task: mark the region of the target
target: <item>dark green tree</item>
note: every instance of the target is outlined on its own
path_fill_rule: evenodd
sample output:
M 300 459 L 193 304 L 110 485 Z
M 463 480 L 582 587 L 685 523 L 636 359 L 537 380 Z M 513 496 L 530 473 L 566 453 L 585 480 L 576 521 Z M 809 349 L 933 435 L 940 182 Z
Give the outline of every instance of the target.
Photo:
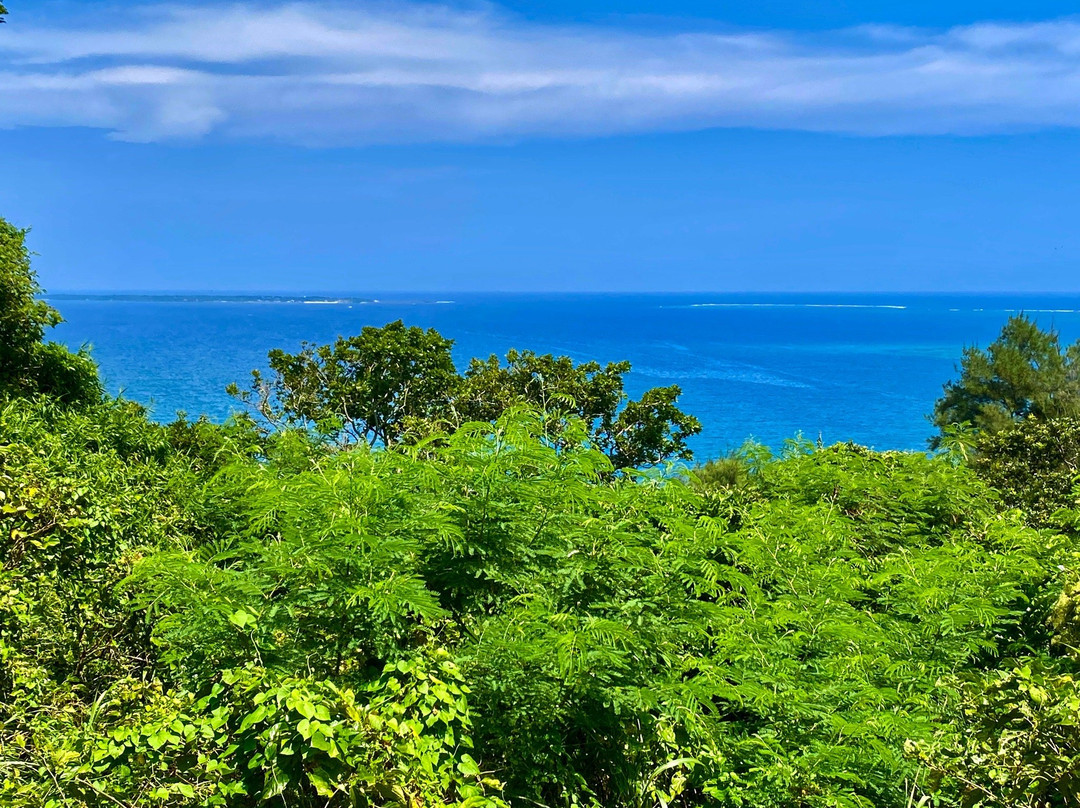
M 0 385 L 9 387 L 18 383 L 33 363 L 33 356 L 47 329 L 61 322 L 60 314 L 36 296 L 42 292 L 31 266 L 30 252 L 24 240 L 29 230 L 19 228 L 0 218 Z
M 32 395 L 42 393 L 66 402 L 83 402 L 100 399 L 101 391 L 95 366 L 84 352 L 72 353 L 57 343 L 42 343 L 46 330 L 63 321 L 58 312 L 36 296 L 42 292 L 31 265 L 30 252 L 25 241 L 28 231 L 0 218 L 0 395 Z
M 234 384 L 228 391 L 253 407 L 272 424 L 313 427 L 345 444 L 359 442 L 388 445 L 398 442 L 413 423 L 433 420 L 448 409 L 458 378 L 450 352 L 453 343 L 434 330 L 406 326 L 399 320 L 381 328 L 365 327 L 357 337 L 339 337 L 332 346 L 304 343 L 298 353 L 291 354 L 279 349 L 269 352 L 270 377 L 255 369 L 250 390 L 242 391 Z
M 689 438 L 701 432 L 701 423 L 697 418 L 680 410 L 676 404 L 682 389 L 676 385 L 648 389 L 638 400 L 628 400 L 614 416 L 602 419 L 599 431 L 594 428 L 593 441 L 609 457 L 616 468 L 634 468 L 674 459 L 691 460 L 694 455 L 685 442 Z
M 242 391 L 233 384 L 229 391 L 259 412 L 271 425 L 313 428 L 345 445 L 360 442 L 385 445 L 456 429 L 468 422 L 494 422 L 511 408 L 529 405 L 549 415 L 551 436 L 562 434 L 561 423 L 571 416 L 586 423 L 591 444 L 605 453 L 617 468 L 639 467 L 672 459 L 691 459 L 686 440 L 701 431 L 700 421 L 677 408 L 678 386 L 652 388 L 634 401 L 625 393 L 623 376 L 630 370 L 630 363 L 576 363 L 569 357 L 510 350 L 504 363 L 496 356 L 472 360 L 464 376 L 457 373 L 451 355 L 452 342 L 435 331 L 405 326 L 400 320 L 381 328 L 365 327 L 358 337 L 340 338 L 332 345 L 304 344 L 296 355 L 278 349 L 269 353 L 270 375 L 254 370 L 251 389 Z
M 946 383 L 942 397 L 936 402 L 932 419 L 941 432 L 930 441 L 936 449 L 948 429 L 959 424 L 968 424 L 979 431 L 994 432 L 1026 417 L 1047 418 L 1080 414 L 1080 342 L 1063 349 L 1056 330 L 1042 331 L 1033 319 L 1021 314 L 1010 318 L 997 339 L 985 351 L 973 346 L 964 349 L 959 379 Z
M 514 403 L 528 402 L 545 411 L 572 410 L 585 421 L 594 422 L 610 415 L 623 400 L 623 375 L 630 370 L 630 363 L 624 361 L 603 366 L 594 361 L 576 364 L 569 356 L 539 355 L 534 352 L 511 350 L 507 353 L 505 366 L 495 354 L 483 360 L 474 357 L 464 375 L 465 382 L 456 401 L 459 416 L 465 421 L 492 421 Z
M 701 431 L 700 421 L 678 409 L 677 400 L 682 390 L 677 386 L 649 389 L 640 399 L 630 400 L 624 389 L 624 375 L 632 368 L 629 362 L 608 363 L 605 367 L 594 361 L 576 363 L 568 356 L 539 355 L 531 351 L 509 350 L 505 365 L 494 355 L 485 360 L 474 359 L 467 370 L 455 406 L 456 415 L 463 421 L 493 421 L 514 404 L 528 404 L 550 413 L 579 418 L 589 426 L 591 442 L 611 459 L 616 468 L 638 467 L 671 459 L 690 459 L 692 454 L 686 444 L 687 439 Z

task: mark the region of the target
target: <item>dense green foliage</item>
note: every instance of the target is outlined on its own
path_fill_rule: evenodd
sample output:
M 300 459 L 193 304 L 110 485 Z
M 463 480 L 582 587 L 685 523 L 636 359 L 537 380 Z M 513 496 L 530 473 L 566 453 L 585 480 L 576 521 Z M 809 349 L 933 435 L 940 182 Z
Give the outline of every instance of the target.
M 701 431 L 700 421 L 678 409 L 677 403 L 681 390 L 677 385 L 648 389 L 639 399 L 630 400 L 624 390 L 623 377 L 632 368 L 629 362 L 608 363 L 605 367 L 594 361 L 576 364 L 567 356 L 538 355 L 533 352 L 509 350 L 504 366 L 496 356 L 472 360 L 454 399 L 455 414 L 450 423 L 451 428 L 472 421 L 493 421 L 515 404 L 528 403 L 542 411 L 571 417 L 586 423 L 591 444 L 606 454 L 617 469 L 638 467 L 675 459 L 688 460 L 693 456 L 686 444 L 687 439 Z
M 36 297 L 41 291 L 30 265 L 30 253 L 25 242 L 27 232 L 0 218 L 0 395 L 43 393 L 63 402 L 85 402 L 100 398 L 101 392 L 95 366 L 84 352 L 73 354 L 59 344 L 42 342 L 46 330 L 61 322 L 60 313 Z
M 966 424 L 980 431 L 993 432 L 1002 429 L 1019 420 L 1030 417 L 1041 419 L 1066 416 L 1080 416 L 1080 342 L 1062 350 L 1057 331 L 1042 331 L 1035 321 L 1022 314 L 1010 317 L 998 338 L 985 351 L 973 346 L 964 350 L 959 379 L 945 384 L 943 397 L 935 405 L 933 420 L 944 436 L 952 426 Z M 941 443 L 940 436 L 933 441 L 935 446 Z
M 921 772 L 904 744 L 934 742 L 943 712 L 966 692 L 955 672 L 982 670 L 1020 651 L 1053 584 L 1062 547 L 999 509 L 991 492 L 962 466 L 924 456 L 793 445 L 780 459 L 752 456 L 745 486 L 696 491 L 675 478 L 611 478 L 608 458 L 584 444 L 585 428 L 554 443 L 542 418 L 522 410 L 413 448 L 332 452 L 295 432 L 253 451 L 237 436 L 220 441 L 231 461 L 212 479 L 199 472 L 201 455 L 169 442 L 183 432 L 147 423 L 130 405 L 106 404 L 82 414 L 14 401 L 3 412 L 4 456 L 39 459 L 5 465 L 5 559 L 6 757 L 23 762 L 7 771 L 7 804 L 98 804 L 104 793 L 126 805 L 256 805 L 280 793 L 299 806 L 362 793 L 372 804 L 547 804 L 904 805 Z
M 699 488 L 712 489 L 737 488 L 746 484 L 751 470 L 751 462 L 753 446 L 747 446 L 744 451 L 731 453 L 725 456 L 713 459 L 699 465 L 692 470 L 690 482 Z
M 1061 510 L 1077 507 L 1078 502 L 1073 490 L 1080 472 L 1080 417 L 1063 417 L 1045 420 L 1030 417 L 997 432 L 979 436 L 973 447 L 972 465 L 979 475 L 1000 491 L 1007 504 L 1022 509 L 1035 526 L 1053 524 L 1055 514 Z
M 252 390 L 241 392 L 235 385 L 229 390 L 254 408 L 274 426 L 293 425 L 311 426 L 324 433 L 336 435 L 341 441 L 389 445 L 399 442 L 412 427 L 439 418 L 449 406 L 457 376 L 450 352 L 452 342 L 431 329 L 405 327 L 400 320 L 381 328 L 365 327 L 357 337 L 339 337 L 333 345 L 304 344 L 296 355 L 277 349 L 269 353 L 270 378 L 253 370 Z
M 130 401 L 68 396 L 25 371 L 55 313 L 39 304 L 19 232 L 0 285 L 10 301 L 3 339 L 14 368 L 0 406 L 0 804 L 29 808 L 256 806 L 411 808 L 524 808 L 528 806 L 819 808 L 1053 808 L 1075 805 L 1080 773 L 1080 591 L 1073 489 L 1078 423 L 1043 410 L 999 427 L 948 428 L 937 456 L 792 442 L 777 456 L 757 445 L 692 471 L 654 461 L 682 454 L 695 423 L 674 409 L 676 391 L 651 391 L 632 403 L 622 389 L 623 363 L 605 367 L 521 352 L 454 371 L 442 336 L 396 324 L 321 348 L 271 355 L 272 379 L 257 378 L 251 401 L 277 420 L 275 430 L 242 416 L 220 426 L 203 418 L 158 425 Z
M 576 363 L 567 356 L 538 355 L 530 351 L 508 351 L 505 366 L 497 356 L 472 360 L 464 374 L 457 374 L 451 354 L 453 342 L 435 331 L 406 326 L 400 320 L 379 328 L 366 326 L 358 337 L 338 338 L 333 345 L 304 344 L 297 355 L 274 349 L 269 355 L 270 377 L 255 370 L 250 391 L 231 386 L 230 391 L 252 407 L 270 424 L 312 428 L 345 444 L 391 445 L 458 428 L 467 422 L 494 421 L 511 408 L 527 403 L 549 414 L 578 419 L 589 426 L 589 439 L 621 469 L 692 457 L 685 441 L 701 430 L 699 422 L 676 407 L 681 390 L 676 386 L 649 389 L 637 400 L 628 399 L 622 378 L 630 369 L 630 363 Z M 555 418 L 551 422 L 556 434 L 561 423 Z
M 1032 415 L 994 432 L 979 432 L 965 440 L 972 468 L 999 491 L 1005 503 L 1016 508 L 1030 524 L 1062 532 L 1065 536 L 1060 567 L 1063 585 L 1043 593 L 1043 604 L 1032 613 L 1040 615 L 1039 630 L 1025 632 L 1026 653 L 1000 666 L 962 677 L 963 687 L 950 720 L 942 722 L 931 741 L 911 744 L 909 748 L 925 763 L 952 801 L 966 808 L 1055 808 L 1080 805 L 1080 601 L 1075 538 L 1080 531 L 1077 484 L 1080 460 L 1080 423 L 1075 416 L 1043 417 Z M 1046 533 L 1048 541 L 1064 541 Z M 1057 596 L 1052 606 L 1045 599 Z

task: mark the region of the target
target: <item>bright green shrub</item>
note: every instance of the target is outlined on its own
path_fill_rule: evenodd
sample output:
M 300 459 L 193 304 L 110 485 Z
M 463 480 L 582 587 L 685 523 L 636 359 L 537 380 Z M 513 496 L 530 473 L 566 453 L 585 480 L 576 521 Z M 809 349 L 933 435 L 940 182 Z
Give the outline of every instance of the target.
M 15 401 L 0 406 L 0 550 L 4 563 L 0 578 L 0 699 L 7 702 L 14 693 L 62 685 L 97 690 L 141 664 L 147 645 L 142 619 L 132 613 L 116 587 L 139 556 L 192 532 L 193 520 L 184 497 L 194 489 L 184 467 L 169 462 L 161 428 L 148 423 L 136 405 L 106 404 L 75 413 L 46 402 Z
M 164 428 L 170 449 L 177 454 L 183 455 L 198 473 L 211 476 L 232 463 L 239 457 L 255 458 L 265 456 L 275 443 L 281 443 L 283 436 L 265 438 L 251 418 L 239 413 L 222 424 L 214 423 L 204 415 L 192 421 L 182 412 Z
M 181 690 L 164 693 L 160 687 L 126 679 L 106 693 L 79 725 L 48 724 L 35 745 L 52 778 L 11 776 L 0 791 L 7 805 L 103 805 L 206 806 L 276 804 L 326 807 L 364 805 L 374 808 L 423 805 L 432 808 L 498 808 L 500 783 L 483 775 L 467 750 L 471 747 L 467 691 L 456 668 L 443 652 L 390 664 L 370 687 L 359 692 L 307 677 L 277 677 L 253 666 L 224 671 L 199 694 Z
M 69 732 L 91 718 L 95 701 L 129 678 L 152 677 L 158 664 L 145 619 L 131 608 L 130 595 L 118 587 L 141 557 L 159 548 L 190 543 L 200 532 L 199 482 L 184 459 L 171 452 L 164 429 L 147 421 L 144 409 L 128 402 L 107 402 L 74 410 L 47 399 L 14 399 L 0 405 L 0 751 L 9 802 L 26 787 L 26 805 L 43 805 L 38 787 L 56 772 L 44 750 L 58 745 L 70 759 Z
M 1024 526 L 971 471 L 939 458 L 839 446 L 821 450 L 795 443 L 779 460 L 751 450 L 746 485 L 715 496 L 660 475 L 612 478 L 610 461 L 584 443 L 584 427 L 553 440 L 541 418 L 520 412 L 414 448 L 310 456 L 299 465 L 245 461 L 223 472 L 213 489 L 218 502 L 242 515 L 235 533 L 203 547 L 162 552 L 142 563 L 131 584 L 155 619 L 154 637 L 176 675 L 197 692 L 218 669 L 258 664 L 277 677 L 304 671 L 344 688 L 368 688 L 383 667 L 441 645 L 456 659 L 473 694 L 470 705 L 477 762 L 504 783 L 511 804 L 832 806 L 904 806 L 921 771 L 904 744 L 932 738 L 945 707 L 961 697 L 955 671 L 991 666 L 1023 645 L 1038 596 L 1051 585 L 1058 545 Z
M 1032 660 L 1005 670 L 994 671 L 966 685 L 954 713 L 929 742 L 911 745 L 912 752 L 926 762 L 934 779 L 944 784 L 938 793 L 945 804 L 972 808 L 1060 808 L 1080 804 L 1080 681 L 1075 670 L 1064 671 L 1044 660 Z
M 1056 512 L 1062 509 L 1076 507 L 1077 500 L 1073 490 L 1080 474 L 1080 418 L 1043 419 L 1028 418 L 996 433 L 981 435 L 976 443 L 972 466 L 980 476 L 999 491 L 1007 504 L 1023 510 L 1034 525 L 1045 525 L 1051 523 Z
M 1053 549 L 1014 519 L 999 516 L 990 493 L 967 471 L 920 455 L 877 453 L 843 445 L 819 451 L 795 446 L 778 462 L 758 463 L 754 475 L 759 496 L 740 510 L 737 530 L 728 536 L 731 558 L 751 585 L 711 650 L 709 668 L 697 665 L 697 677 L 723 683 L 735 717 L 714 740 L 731 770 L 717 781 L 731 783 L 718 791 L 729 804 L 770 805 L 808 804 L 905 805 L 903 782 L 914 783 L 919 769 L 903 758 L 901 738 L 921 738 L 933 728 L 939 706 L 954 698 L 955 687 L 942 679 L 949 672 L 989 661 L 1009 652 L 1033 593 L 1046 584 Z
M 85 348 L 73 353 L 59 343 L 50 342 L 39 345 L 35 348 L 28 367 L 29 376 L 33 379 L 31 391 L 67 404 L 80 404 L 97 402 L 102 398 L 103 390 L 96 365 Z

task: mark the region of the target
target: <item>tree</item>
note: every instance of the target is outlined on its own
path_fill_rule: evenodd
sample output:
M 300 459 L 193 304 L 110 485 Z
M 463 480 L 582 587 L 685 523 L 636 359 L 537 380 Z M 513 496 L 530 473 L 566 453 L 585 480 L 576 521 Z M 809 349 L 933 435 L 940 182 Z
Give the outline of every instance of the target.
M 493 422 L 512 408 L 527 404 L 548 414 L 552 438 L 569 416 L 587 424 L 590 442 L 606 454 L 619 469 L 693 457 L 686 440 L 701 431 L 700 421 L 677 408 L 678 386 L 652 388 L 634 401 L 625 393 L 623 375 L 630 370 L 630 363 L 575 363 L 570 357 L 509 350 L 505 364 L 495 355 L 485 360 L 473 359 L 464 375 L 457 374 L 451 355 L 452 342 L 435 331 L 405 326 L 399 320 L 382 328 L 365 327 L 358 337 L 340 338 L 332 345 L 304 344 L 297 355 L 278 350 L 269 353 L 270 378 L 254 370 L 251 390 L 241 392 L 234 384 L 229 391 L 254 408 L 271 424 L 310 427 L 337 439 L 343 445 L 359 442 L 390 445 L 408 438 L 455 430 L 467 422 Z
M 630 400 L 625 391 L 623 377 L 632 368 L 629 362 L 608 363 L 605 367 L 594 361 L 577 364 L 568 356 L 538 355 L 531 351 L 509 350 L 504 366 L 494 354 L 486 360 L 473 359 L 464 376 L 464 382 L 455 404 L 456 413 L 462 421 L 492 421 L 514 404 L 527 403 L 549 413 L 579 418 L 588 425 L 593 445 L 605 453 L 617 468 L 639 467 L 674 458 L 688 460 L 693 456 L 685 441 L 701 431 L 700 421 L 676 408 L 681 389 L 677 386 L 650 389 L 638 400 Z
M 69 403 L 97 400 L 101 394 L 96 368 L 85 352 L 72 353 L 57 343 L 43 343 L 45 331 L 63 321 L 57 310 L 37 298 L 42 291 L 31 265 L 30 252 L 25 242 L 28 230 L 19 228 L 0 217 L 0 394 L 15 395 L 45 394 Z
M 958 380 L 948 382 L 944 387 L 944 395 L 936 402 L 932 420 L 942 433 L 932 439 L 931 444 L 936 449 L 950 425 L 967 423 L 979 431 L 994 432 L 1026 417 L 1047 418 L 1080 414 L 1080 342 L 1062 350 L 1056 330 L 1042 331 L 1034 320 L 1021 314 L 1009 318 L 1000 335 L 985 351 L 973 346 L 964 350 Z
M 388 445 L 398 442 L 413 422 L 433 420 L 446 410 L 458 378 L 450 352 L 453 343 L 434 330 L 406 326 L 399 320 L 381 328 L 365 327 L 357 337 L 339 337 L 333 345 L 303 344 L 299 353 L 291 354 L 279 349 L 269 352 L 269 363 L 273 376 L 267 379 L 258 369 L 252 372 L 252 390 L 242 392 L 233 384 L 228 391 L 254 407 L 271 423 L 313 427 L 345 444 L 359 442 Z
M 697 418 L 679 410 L 676 403 L 682 389 L 676 385 L 648 389 L 638 400 L 624 400 L 625 404 L 617 414 L 606 416 L 601 423 L 601 430 L 593 434 L 594 443 L 611 459 L 616 468 L 631 468 L 660 463 L 671 459 L 692 460 L 693 454 L 686 443 L 687 439 L 701 432 L 701 423 Z
M 19 383 L 33 364 L 33 355 L 47 328 L 62 322 L 59 313 L 43 301 L 36 299 L 41 290 L 31 266 L 30 253 L 25 241 L 28 230 L 19 228 L 0 218 L 0 386 L 9 387 Z
M 495 354 L 484 360 L 473 358 L 464 376 L 465 383 L 457 399 L 457 410 L 463 420 L 492 421 L 515 402 L 528 402 L 545 411 L 573 410 L 580 418 L 591 423 L 602 419 L 616 409 L 624 396 L 622 376 L 632 367 L 625 361 L 602 366 L 594 361 L 577 364 L 568 356 L 538 355 L 531 351 L 519 351 L 512 349 L 507 353 L 505 366 Z

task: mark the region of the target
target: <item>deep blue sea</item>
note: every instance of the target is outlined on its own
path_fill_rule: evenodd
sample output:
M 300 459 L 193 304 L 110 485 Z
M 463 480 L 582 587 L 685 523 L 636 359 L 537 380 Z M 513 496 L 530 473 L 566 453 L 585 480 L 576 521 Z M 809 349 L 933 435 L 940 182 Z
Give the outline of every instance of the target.
M 655 385 L 680 384 L 684 409 L 700 417 L 705 430 L 692 444 L 699 458 L 719 455 L 751 438 L 775 446 L 799 433 L 828 443 L 851 440 L 881 449 L 923 449 L 932 430 L 926 418 L 944 382 L 953 376 L 964 345 L 990 343 L 1012 311 L 1024 310 L 1071 341 L 1080 338 L 1080 295 L 1021 295 L 965 296 L 820 294 L 816 295 L 710 294 L 667 295 L 518 295 L 490 294 L 351 296 L 106 296 L 52 295 L 50 301 L 66 318 L 53 337 L 73 346 L 89 342 L 110 390 L 150 405 L 156 418 L 169 421 L 179 410 L 223 420 L 236 405 L 223 390 L 230 381 L 244 382 L 272 348 L 296 349 L 301 341 L 325 342 L 400 318 L 410 325 L 433 327 L 454 340 L 458 363 L 517 347 L 606 362 L 627 359 L 634 365 L 627 386 L 633 394 Z

